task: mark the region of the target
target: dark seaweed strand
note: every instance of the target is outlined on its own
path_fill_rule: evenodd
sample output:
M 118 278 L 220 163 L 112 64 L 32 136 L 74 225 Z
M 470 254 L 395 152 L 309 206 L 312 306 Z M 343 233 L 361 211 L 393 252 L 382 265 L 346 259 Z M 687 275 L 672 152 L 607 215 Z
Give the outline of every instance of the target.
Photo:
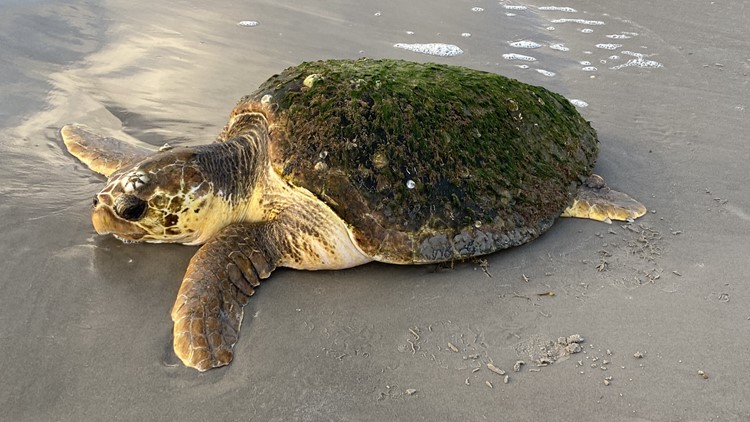
M 318 195 L 355 228 L 356 240 L 372 253 L 392 253 L 396 258 L 409 250 L 426 258 L 431 253 L 418 252 L 424 241 L 439 243 L 434 249 L 452 250 L 452 256 L 465 256 L 524 243 L 547 229 L 569 202 L 580 178 L 589 174 L 598 154 L 597 134 L 565 98 L 548 90 L 490 73 L 446 65 L 363 59 L 304 63 L 273 77 L 241 102 L 257 101 L 268 93 L 286 124 L 273 139 L 282 175 Z M 467 232 L 474 239 L 490 234 L 492 247 L 465 248 L 461 237 Z M 313 72 L 321 77 L 307 89 L 301 82 Z M 412 190 L 407 184 L 408 180 L 415 182 Z M 446 237 L 446 243 L 435 238 Z
M 267 149 L 268 143 L 267 120 L 263 114 L 252 112 L 237 117 L 231 131 L 232 138 L 226 142 L 196 147 L 197 152 L 196 159 L 204 175 L 213 185 L 214 191 L 221 192 L 224 198 L 234 204 L 246 198 L 255 185 L 268 160 Z

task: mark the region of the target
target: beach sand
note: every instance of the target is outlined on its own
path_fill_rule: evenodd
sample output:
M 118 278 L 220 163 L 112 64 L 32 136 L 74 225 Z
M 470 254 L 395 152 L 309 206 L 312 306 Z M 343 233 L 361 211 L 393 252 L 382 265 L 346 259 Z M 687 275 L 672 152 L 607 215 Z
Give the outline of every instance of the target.
M 94 2 L 3 1 L 0 23 L 0 248 L 0 313 L 1 419 L 10 421 L 151 420 L 365 421 L 408 420 L 740 421 L 750 419 L 750 292 L 748 288 L 750 241 L 750 36 L 746 30 L 750 14 L 743 1 L 688 1 L 632 2 L 572 0 L 551 10 L 532 3 L 495 1 L 333 2 L 199 2 L 192 0 L 170 3 L 113 0 L 101 6 Z M 171 308 L 183 273 L 196 247 L 124 243 L 94 233 L 88 217 L 91 199 L 104 182 L 63 150 L 58 128 L 77 121 L 113 136 L 154 145 L 197 145 L 215 139 L 235 101 L 272 75 L 303 60 L 364 57 L 444 62 L 494 72 L 546 87 L 587 104 L 579 109 L 598 131 L 602 150 L 596 169 L 612 186 L 641 200 L 651 211 L 632 225 L 561 218 L 547 234 L 529 244 L 451 267 L 372 264 L 337 272 L 276 271 L 247 305 L 233 364 L 202 374 L 178 364 L 171 350 Z M 444 58 L 393 48 L 395 43 L 443 43 L 459 46 L 464 54 Z M 562 337 L 581 335 L 581 351 L 545 364 L 544 357 Z M 534 41 L 542 46 L 531 50 L 509 45 L 517 41 Z M 537 61 L 508 60 L 503 54 L 522 54 Z M 258 26 L 238 26 L 244 20 L 257 20 Z M 488 364 L 505 371 L 508 378 L 489 369 Z

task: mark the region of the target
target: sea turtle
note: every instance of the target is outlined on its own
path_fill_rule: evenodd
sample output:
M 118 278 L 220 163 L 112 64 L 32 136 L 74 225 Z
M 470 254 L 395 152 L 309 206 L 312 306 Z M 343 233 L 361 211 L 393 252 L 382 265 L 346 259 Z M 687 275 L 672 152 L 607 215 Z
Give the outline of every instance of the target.
M 228 123 L 213 144 L 152 151 L 111 138 L 101 137 L 81 125 L 66 125 L 60 132 L 69 152 L 93 170 L 108 177 L 105 188 L 94 197 L 92 219 L 97 234 L 112 234 L 125 242 L 172 242 L 202 246 L 191 260 L 171 313 L 174 324 L 174 351 L 184 364 L 202 371 L 230 363 L 246 303 L 258 285 L 278 266 L 309 270 L 342 269 L 374 261 L 398 264 L 420 264 L 459 260 L 526 243 L 544 233 L 561 214 L 602 220 L 638 218 L 646 208 L 626 195 L 610 190 L 591 172 L 598 153 L 597 133 L 565 98 L 547 90 L 495 74 L 454 66 L 390 60 L 359 59 L 307 62 L 272 77 L 234 106 Z

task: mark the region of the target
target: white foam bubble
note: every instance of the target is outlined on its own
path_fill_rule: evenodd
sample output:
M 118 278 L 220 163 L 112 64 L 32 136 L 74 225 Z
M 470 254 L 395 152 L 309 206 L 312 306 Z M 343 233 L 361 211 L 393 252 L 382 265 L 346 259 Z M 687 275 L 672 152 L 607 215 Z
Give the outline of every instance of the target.
M 413 31 L 407 30 L 406 33 L 408 35 L 413 35 L 416 33 Z
M 630 39 L 631 37 L 630 35 L 622 34 L 609 34 L 605 37 L 612 39 Z
M 554 31 L 555 29 L 555 27 L 551 26 L 549 26 L 545 28 L 546 30 L 550 31 Z
M 601 44 L 596 44 L 595 47 L 601 49 L 611 50 L 615 50 L 623 46 L 622 44 L 613 44 L 603 43 Z
M 599 70 L 596 67 L 592 66 L 585 66 L 580 69 L 587 72 L 593 72 Z
M 554 77 L 556 74 L 556 73 L 542 69 L 535 69 L 537 72 L 543 75 L 550 77 Z
M 647 68 L 662 68 L 664 64 L 654 61 L 645 59 L 644 57 L 639 57 L 629 60 L 628 62 L 609 68 L 613 70 L 617 70 L 628 67 Z
M 374 16 L 378 17 L 382 15 L 382 12 L 378 11 L 379 12 L 375 12 L 374 15 Z
M 551 49 L 565 52 L 570 50 L 571 49 L 567 47 L 560 43 L 555 43 L 557 44 L 552 44 L 549 46 Z
M 546 11 L 557 11 L 569 13 L 577 13 L 577 10 L 573 8 L 569 7 L 549 6 L 543 6 L 538 8 L 539 10 Z
M 589 104 L 586 102 L 582 100 L 576 99 L 569 99 L 569 102 L 575 106 L 578 107 L 583 108 L 588 107 Z
M 512 53 L 507 53 L 509 54 L 503 54 L 502 57 L 507 60 L 512 60 L 531 61 L 536 61 L 537 59 L 533 57 L 529 56 Z
M 528 65 L 522 64 L 520 65 L 516 65 L 516 67 L 523 69 L 528 69 L 529 67 Z
M 471 34 L 466 32 L 465 32 L 461 34 L 461 36 L 466 38 L 471 37 Z
M 599 26 L 605 25 L 606 24 L 602 21 L 589 20 L 579 19 L 557 19 L 550 21 L 553 23 L 576 23 L 584 25 Z
M 394 47 L 414 52 L 431 55 L 445 57 L 457 56 L 464 52 L 458 46 L 449 44 L 437 43 L 414 44 L 402 43 L 396 43 Z
M 238 21 L 238 25 L 244 27 L 254 27 L 258 25 L 259 23 L 260 22 L 249 20 L 244 20 L 239 22 Z
M 484 8 L 478 7 L 472 7 L 471 11 L 472 10 L 474 12 L 483 12 L 484 10 Z
M 517 10 L 515 11 L 527 10 L 527 6 L 519 5 L 504 5 L 503 7 L 508 10 Z
M 521 40 L 523 41 L 511 42 L 509 43 L 511 47 L 519 48 L 536 49 L 542 47 L 540 46 L 542 45 L 532 41 Z
M 613 55 L 608 57 L 610 58 L 608 59 L 613 60 L 617 60 L 621 57 L 617 55 Z
M 581 31 L 579 32 L 586 33 L 592 33 L 594 32 L 593 29 L 589 28 L 584 28 L 579 30 Z
M 580 61 L 579 64 L 583 66 L 587 66 L 591 65 L 591 62 L 587 61 Z
M 517 16 L 517 14 L 516 13 L 512 13 L 509 12 L 505 13 L 506 16 L 511 17 Z

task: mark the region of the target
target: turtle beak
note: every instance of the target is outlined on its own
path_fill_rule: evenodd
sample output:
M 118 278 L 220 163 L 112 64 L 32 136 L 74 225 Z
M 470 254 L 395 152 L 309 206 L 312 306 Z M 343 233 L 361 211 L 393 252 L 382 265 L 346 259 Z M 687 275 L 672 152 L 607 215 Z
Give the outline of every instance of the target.
M 120 238 L 133 241 L 138 241 L 146 234 L 144 230 L 133 224 L 116 216 L 110 207 L 100 202 L 94 206 L 92 213 L 92 223 L 97 233 L 101 235 L 114 234 Z

